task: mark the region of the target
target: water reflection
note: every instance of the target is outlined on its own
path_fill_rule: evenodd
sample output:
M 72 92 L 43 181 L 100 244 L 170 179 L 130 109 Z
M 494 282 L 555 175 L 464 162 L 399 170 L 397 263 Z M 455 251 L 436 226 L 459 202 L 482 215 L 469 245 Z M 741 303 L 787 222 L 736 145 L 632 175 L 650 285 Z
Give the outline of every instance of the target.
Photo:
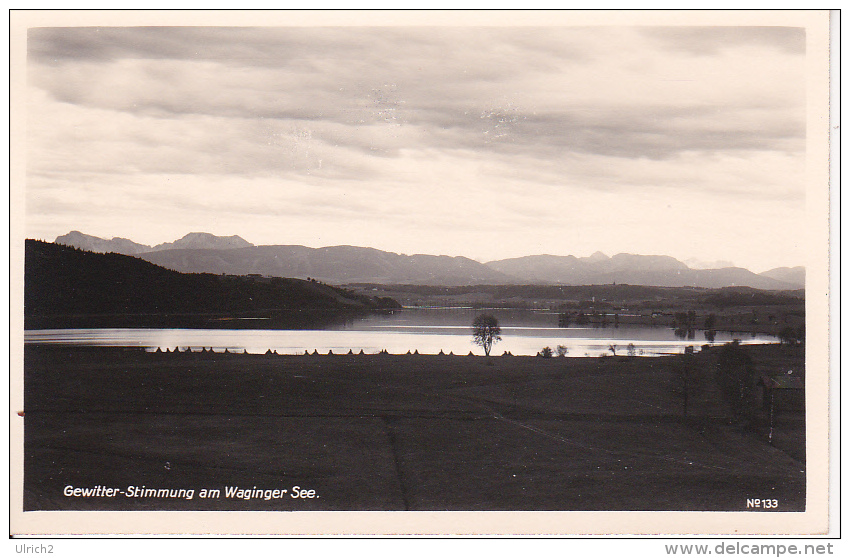
M 325 329 L 305 330 L 197 329 L 62 329 L 25 331 L 25 342 L 32 344 L 57 344 L 142 347 L 151 350 L 194 350 L 211 349 L 217 351 L 263 353 L 269 350 L 282 354 L 329 353 L 363 352 L 371 355 L 383 351 L 395 354 L 417 351 L 421 354 L 469 354 L 483 354 L 481 348 L 472 344 L 471 325 L 474 316 L 482 310 L 452 308 L 448 309 L 408 309 L 383 316 L 369 316 Z M 501 323 L 503 340 L 494 346 L 491 354 L 535 355 L 545 347 L 565 346 L 568 357 L 598 356 L 611 353 L 610 346 L 619 346 L 618 354 L 649 356 L 684 352 L 689 345 L 698 350 L 701 343 L 723 344 L 737 337 L 744 343 L 778 343 L 774 336 L 733 334 L 728 332 L 704 331 L 705 341 L 696 341 L 696 330 L 686 332 L 684 337 L 671 328 L 625 325 L 603 328 L 586 325 L 559 326 L 558 313 L 523 310 L 488 309 Z

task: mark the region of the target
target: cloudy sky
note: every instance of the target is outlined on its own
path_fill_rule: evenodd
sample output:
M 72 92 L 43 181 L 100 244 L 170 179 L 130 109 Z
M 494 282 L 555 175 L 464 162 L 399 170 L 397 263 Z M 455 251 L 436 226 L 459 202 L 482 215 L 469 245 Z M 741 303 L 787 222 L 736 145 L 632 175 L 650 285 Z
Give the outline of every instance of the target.
M 50 240 L 71 230 L 108 238 L 120 236 L 151 245 L 172 240 L 194 231 L 241 236 L 254 244 L 359 245 L 397 252 L 463 255 L 484 261 L 541 253 L 586 256 L 596 251 L 670 255 L 680 259 L 727 260 L 756 271 L 804 263 L 806 101 L 804 28 L 782 27 L 343 27 L 269 28 L 173 27 L 121 28 L 31 28 L 28 33 L 26 236 Z

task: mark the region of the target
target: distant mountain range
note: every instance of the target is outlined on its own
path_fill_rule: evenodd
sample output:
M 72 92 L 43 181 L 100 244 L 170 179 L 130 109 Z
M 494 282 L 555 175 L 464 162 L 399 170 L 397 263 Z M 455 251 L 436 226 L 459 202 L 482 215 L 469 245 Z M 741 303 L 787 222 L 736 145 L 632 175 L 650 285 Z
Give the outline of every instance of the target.
M 718 288 L 734 286 L 744 286 L 769 290 L 781 290 L 803 288 L 805 280 L 804 268 L 779 268 L 759 274 L 737 267 L 727 267 L 716 269 L 691 269 L 685 263 L 668 256 L 618 254 L 610 258 L 598 252 L 590 257 L 538 255 L 490 262 L 488 266 L 510 276 L 522 278 L 525 282 L 568 285 L 589 284 L 609 284 L 614 283 L 668 287 L 679 287 L 690 286 L 708 288 Z
M 207 273 L 237 275 L 255 274 L 274 277 L 309 278 L 332 284 L 374 283 L 379 284 L 463 285 L 538 284 L 576 285 L 589 284 L 618 284 L 715 288 L 742 286 L 768 290 L 802 289 L 806 283 L 804 267 L 778 268 L 758 274 L 742 268 L 729 266 L 715 269 L 692 268 L 671 256 L 620 254 L 610 257 L 598 251 L 589 257 L 538 255 L 482 263 L 463 257 L 398 254 L 365 247 L 343 246 L 316 248 L 294 245 L 256 246 L 237 236 L 221 237 L 206 233 L 191 233 L 173 242 L 149 247 L 124 238 L 103 239 L 74 231 L 56 239 L 57 243 L 97 252 L 113 252 L 134 256 L 166 268 L 187 273 Z
M 238 236 L 221 237 L 206 233 L 190 233 L 173 242 L 151 246 L 137 243 L 125 238 L 115 237 L 110 240 L 84 234 L 78 231 L 72 231 L 67 234 L 56 238 L 55 243 L 75 247 L 93 252 L 106 253 L 111 252 L 128 255 L 174 249 L 230 249 L 255 246 Z
M 25 329 L 80 327 L 128 327 L 275 328 L 311 328 L 324 324 L 341 322 L 353 315 L 401 307 L 394 299 L 368 296 L 345 289 L 316 282 L 290 278 L 265 278 L 200 274 L 183 274 L 154 265 L 137 257 L 113 253 L 95 253 L 53 243 L 27 240 L 25 246 Z
M 801 266 L 795 267 L 783 267 L 775 268 L 760 274 L 762 276 L 802 287 L 805 285 L 805 268 Z

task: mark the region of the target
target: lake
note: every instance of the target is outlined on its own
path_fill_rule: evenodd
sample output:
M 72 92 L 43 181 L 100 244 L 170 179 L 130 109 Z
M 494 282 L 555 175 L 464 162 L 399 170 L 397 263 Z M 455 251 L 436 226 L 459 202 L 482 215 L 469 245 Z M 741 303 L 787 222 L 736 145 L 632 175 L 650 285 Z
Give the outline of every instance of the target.
M 25 332 L 25 343 L 140 347 L 150 350 L 181 349 L 260 353 L 272 350 L 279 354 L 328 353 L 340 354 L 350 352 L 377 353 L 384 350 L 394 355 L 417 351 L 421 354 L 451 353 L 465 355 L 471 352 L 483 355 L 483 349 L 473 344 L 471 324 L 475 316 L 485 311 L 468 308 L 408 308 L 386 315 L 373 315 L 321 330 L 215 329 L 68 329 L 30 330 Z M 613 344 L 618 355 L 630 354 L 628 346 L 632 343 L 635 356 L 653 356 L 684 352 L 689 345 L 697 351 L 708 342 L 702 330 L 695 330 L 693 339 L 680 339 L 671 328 L 628 325 L 601 327 L 584 326 L 558 327 L 558 312 L 518 309 L 492 309 L 485 312 L 495 315 L 500 322 L 502 340 L 493 345 L 492 356 L 507 351 L 514 355 L 535 355 L 546 345 L 554 351 L 559 344 L 568 348 L 567 356 L 578 357 L 612 354 L 609 348 Z M 718 332 L 712 344 L 716 346 L 739 338 L 742 344 L 779 342 L 775 336 L 761 334 Z

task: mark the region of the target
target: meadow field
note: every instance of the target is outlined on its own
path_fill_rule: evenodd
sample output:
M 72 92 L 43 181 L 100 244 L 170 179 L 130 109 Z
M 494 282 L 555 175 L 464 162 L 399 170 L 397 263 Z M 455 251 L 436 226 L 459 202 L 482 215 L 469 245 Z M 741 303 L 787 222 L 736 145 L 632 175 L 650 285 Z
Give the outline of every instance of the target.
M 341 355 L 293 356 L 211 353 L 152 353 L 136 349 L 26 346 L 25 354 L 24 510 L 674 510 L 747 511 L 749 498 L 776 501 L 770 512 L 806 510 L 805 421 L 802 409 L 775 410 L 770 437 L 767 411 L 751 400 L 752 410 L 742 413 L 724 390 L 722 348 L 670 357 L 551 358 L 414 355 Z M 791 371 L 804 379 L 803 348 L 764 345 L 740 347 L 751 360 L 754 377 Z

